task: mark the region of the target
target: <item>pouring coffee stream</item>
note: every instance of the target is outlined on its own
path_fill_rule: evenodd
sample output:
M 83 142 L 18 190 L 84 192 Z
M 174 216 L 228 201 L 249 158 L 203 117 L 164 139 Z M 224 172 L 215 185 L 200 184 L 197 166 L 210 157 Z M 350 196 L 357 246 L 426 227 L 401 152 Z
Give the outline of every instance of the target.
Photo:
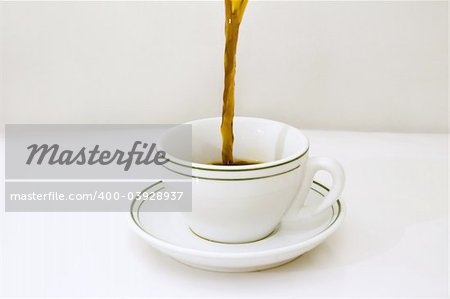
M 225 8 L 226 12 L 225 25 L 225 34 L 226 40 L 224 58 L 224 68 L 225 72 L 223 98 L 223 105 L 221 129 L 222 141 L 222 165 L 235 165 L 233 157 L 233 144 L 234 140 L 233 127 L 235 97 L 234 93 L 235 89 L 236 57 L 236 51 L 240 24 L 242 20 L 243 16 L 248 0 L 225 0 Z

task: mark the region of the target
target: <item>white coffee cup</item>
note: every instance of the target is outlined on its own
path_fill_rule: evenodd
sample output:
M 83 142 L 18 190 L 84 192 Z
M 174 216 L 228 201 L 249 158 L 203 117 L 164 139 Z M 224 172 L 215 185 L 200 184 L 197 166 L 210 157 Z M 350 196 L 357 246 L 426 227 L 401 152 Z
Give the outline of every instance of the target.
M 320 170 L 325 170 L 331 174 L 333 182 L 329 192 L 315 209 L 307 212 L 311 215 L 319 213 L 330 207 L 339 197 L 343 189 L 345 179 L 342 167 L 333 159 L 321 157 L 308 158 L 309 141 L 297 128 L 273 120 L 245 117 L 234 117 L 234 157 L 238 159 L 263 161 L 259 164 L 235 166 L 212 165 L 208 163 L 220 162 L 222 141 L 220 133 L 221 118 L 202 119 L 186 123 L 192 125 L 192 154 L 188 157 L 180 154 L 180 140 L 185 137 L 182 130 L 173 129 L 164 134 L 159 143 L 160 149 L 166 151 L 169 162 L 165 164 L 168 169 L 192 177 L 192 212 L 186 214 L 191 231 L 208 240 L 227 243 L 242 243 L 255 241 L 264 238 L 273 232 L 283 219 L 294 220 L 303 206 L 315 174 Z

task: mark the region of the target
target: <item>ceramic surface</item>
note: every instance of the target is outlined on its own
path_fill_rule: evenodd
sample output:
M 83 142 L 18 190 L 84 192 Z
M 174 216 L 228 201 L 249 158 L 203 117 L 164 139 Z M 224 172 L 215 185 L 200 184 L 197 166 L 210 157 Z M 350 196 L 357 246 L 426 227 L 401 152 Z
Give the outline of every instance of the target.
M 246 117 L 235 117 L 234 122 L 235 141 L 234 157 L 238 159 L 262 161 L 264 163 L 241 166 L 218 166 L 207 163 L 221 161 L 221 141 L 220 130 L 221 118 L 214 118 L 198 120 L 188 123 L 192 128 L 192 151 L 183 152 L 179 142 L 186 136 L 185 127 L 179 126 L 164 134 L 158 143 L 160 148 L 166 152 L 170 161 L 164 166 L 173 171 L 192 178 L 192 212 L 186 215 L 190 228 L 197 234 L 207 239 L 229 243 L 243 243 L 261 239 L 272 233 L 284 218 L 293 219 L 301 209 L 315 174 L 322 169 L 329 172 L 333 179 L 333 185 L 312 214 L 321 212 L 330 207 L 341 194 L 344 184 L 344 173 L 339 163 L 329 158 L 308 156 L 309 142 L 306 136 L 296 128 L 280 122 L 266 119 Z
M 186 218 L 183 213 L 158 212 L 145 212 L 148 203 L 144 201 L 133 201 L 131 208 L 131 221 L 133 230 L 153 247 L 165 254 L 185 264 L 202 269 L 225 272 L 237 272 L 256 271 L 270 268 L 284 264 L 296 258 L 320 244 L 334 232 L 341 224 L 345 215 L 345 208 L 342 200 L 337 200 L 332 206 L 313 216 L 297 217 L 296 221 L 283 221 L 270 236 L 258 241 L 244 244 L 226 244 L 209 241 L 195 235 L 190 229 Z M 315 181 L 307 196 L 306 207 L 314 209 L 328 193 L 328 188 Z

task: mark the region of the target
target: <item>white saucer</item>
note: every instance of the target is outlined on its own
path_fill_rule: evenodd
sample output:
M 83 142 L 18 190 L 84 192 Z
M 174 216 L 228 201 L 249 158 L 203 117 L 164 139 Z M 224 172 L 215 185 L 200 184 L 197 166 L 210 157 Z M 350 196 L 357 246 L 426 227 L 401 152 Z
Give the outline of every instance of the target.
M 214 271 L 227 272 L 243 272 L 263 270 L 281 265 L 289 262 L 320 244 L 336 230 L 342 222 L 345 214 L 345 208 L 342 200 L 338 200 L 334 205 L 327 210 L 313 217 L 301 218 L 294 222 L 283 222 L 273 234 L 259 241 L 242 244 L 226 244 L 209 241 L 196 236 L 189 228 L 182 213 L 172 212 L 145 212 L 146 201 L 136 204 L 132 203 L 131 210 L 132 228 L 154 248 L 185 264 L 198 268 Z M 307 206 L 311 206 L 328 192 L 328 188 L 315 181 L 306 201 Z

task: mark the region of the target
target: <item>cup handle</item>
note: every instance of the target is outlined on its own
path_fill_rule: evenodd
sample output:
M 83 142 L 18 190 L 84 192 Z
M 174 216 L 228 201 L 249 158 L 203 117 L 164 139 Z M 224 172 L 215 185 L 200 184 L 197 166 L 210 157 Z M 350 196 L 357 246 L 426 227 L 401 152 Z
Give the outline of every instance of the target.
M 312 157 L 307 160 L 303 183 L 300 188 L 300 192 L 285 215 L 284 220 L 294 220 L 298 218 L 299 212 L 303 208 L 304 201 L 309 192 L 313 182 L 315 174 L 319 171 L 322 170 L 329 172 L 332 177 L 332 185 L 328 193 L 323 198 L 321 202 L 314 209 L 305 211 L 304 216 L 313 216 L 325 210 L 334 204 L 342 193 L 345 182 L 345 175 L 342 166 L 334 159 L 323 157 Z

